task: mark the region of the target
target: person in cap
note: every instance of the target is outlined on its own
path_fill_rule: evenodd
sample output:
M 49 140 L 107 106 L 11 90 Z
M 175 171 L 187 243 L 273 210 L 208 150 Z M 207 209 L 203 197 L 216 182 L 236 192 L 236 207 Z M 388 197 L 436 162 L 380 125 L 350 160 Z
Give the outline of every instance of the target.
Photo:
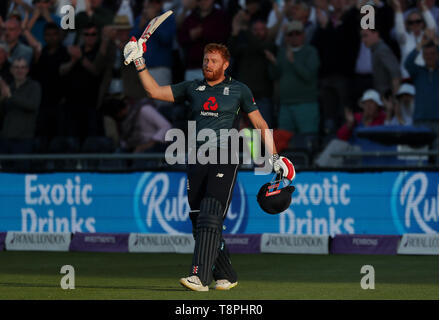
M 304 27 L 305 39 L 305 43 L 309 44 L 312 40 L 315 31 L 317 27 L 316 12 L 314 5 L 310 1 L 306 0 L 296 0 L 292 8 L 292 12 L 294 19 L 302 22 Z
M 372 126 L 383 125 L 386 117 L 383 107 L 384 105 L 378 92 L 373 89 L 368 89 L 363 94 L 360 100 L 359 105 L 363 112 L 353 113 L 350 109 L 345 109 L 345 114 L 346 122 L 337 132 L 337 138 L 330 141 L 322 153 L 317 158 L 314 165 L 321 167 L 337 167 L 343 165 L 343 159 L 339 157 L 332 157 L 331 154 L 341 152 L 361 151 L 360 147 L 355 145 L 356 137 L 354 133 L 354 129 L 367 126 Z
M 276 58 L 271 52 L 266 51 L 266 57 L 271 62 L 272 72 L 275 78 L 279 78 L 280 104 L 280 108 L 278 122 L 278 128 L 295 133 L 318 134 L 319 126 L 318 83 L 318 71 L 320 63 L 319 57 L 316 49 L 312 46 L 305 43 L 305 35 L 303 23 L 295 20 L 287 25 L 285 37 L 285 45 L 281 47 Z
M 359 127 L 365 126 L 382 125 L 385 119 L 385 114 L 383 110 L 384 105 L 381 99 L 379 94 L 376 90 L 372 89 L 367 89 L 363 94 L 360 100 L 359 106 L 364 111 L 353 114 L 350 109 L 345 109 L 345 114 L 346 122 L 337 132 L 337 137 L 342 140 L 347 141 L 352 137 L 353 129 Z
M 101 42 L 102 55 L 107 57 L 108 61 L 112 69 L 108 69 L 103 78 L 104 95 L 109 94 L 119 94 L 124 92 L 124 87 L 121 74 L 123 62 L 122 64 L 122 52 L 124 45 L 129 39 L 132 26 L 129 20 L 129 17 L 125 15 L 116 15 L 112 25 L 105 26 L 102 31 L 102 44 Z
M 385 125 L 402 125 L 409 126 L 413 124 L 414 99 L 415 95 L 415 87 L 411 84 L 405 83 L 402 84 L 397 93 L 395 101 L 393 98 L 385 99 L 383 96 L 383 102 L 385 106 L 386 110 L 386 118 Z

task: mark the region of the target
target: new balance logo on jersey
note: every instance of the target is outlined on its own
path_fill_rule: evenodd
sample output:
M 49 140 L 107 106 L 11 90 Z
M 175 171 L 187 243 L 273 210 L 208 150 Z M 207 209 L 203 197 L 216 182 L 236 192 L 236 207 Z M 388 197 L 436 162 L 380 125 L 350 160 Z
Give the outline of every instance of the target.
M 198 87 L 197 86 L 196 91 L 204 91 L 206 88 L 206 86 L 204 85 Z
M 223 93 L 223 95 L 229 95 L 229 87 L 225 87 Z
M 223 173 L 219 173 L 215 176 L 221 178 L 225 175 Z

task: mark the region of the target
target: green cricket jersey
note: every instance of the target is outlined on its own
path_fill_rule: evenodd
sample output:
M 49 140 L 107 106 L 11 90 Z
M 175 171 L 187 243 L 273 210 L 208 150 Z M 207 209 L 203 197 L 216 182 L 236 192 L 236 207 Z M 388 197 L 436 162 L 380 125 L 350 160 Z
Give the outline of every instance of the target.
M 227 141 L 220 137 L 220 129 L 239 129 L 239 118 L 241 110 L 247 113 L 257 110 L 257 107 L 250 89 L 244 84 L 228 76 L 225 80 L 217 85 L 211 86 L 204 80 L 185 81 L 171 86 L 175 102 L 180 103 L 186 100 L 189 101 L 191 108 L 191 119 L 196 121 L 196 129 L 197 135 L 200 130 L 208 128 L 214 130 L 217 138 L 216 142 L 218 147 L 225 148 Z

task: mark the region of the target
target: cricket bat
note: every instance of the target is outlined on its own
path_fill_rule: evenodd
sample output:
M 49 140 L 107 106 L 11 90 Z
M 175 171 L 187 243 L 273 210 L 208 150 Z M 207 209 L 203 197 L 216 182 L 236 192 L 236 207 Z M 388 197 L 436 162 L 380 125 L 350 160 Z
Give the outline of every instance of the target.
M 163 14 L 152 19 L 146 27 L 144 31 L 139 39 L 144 39 L 145 41 L 146 42 L 154 32 L 173 12 L 172 10 L 169 10 L 164 13 Z M 125 65 L 127 65 L 131 62 L 126 60 L 124 61 Z

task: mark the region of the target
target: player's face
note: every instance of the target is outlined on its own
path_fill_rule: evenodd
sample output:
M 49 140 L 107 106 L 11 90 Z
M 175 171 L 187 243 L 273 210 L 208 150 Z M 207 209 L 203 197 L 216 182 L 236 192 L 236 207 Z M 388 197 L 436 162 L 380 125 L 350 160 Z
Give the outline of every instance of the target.
M 220 54 L 216 52 L 209 52 L 204 55 L 203 64 L 203 74 L 206 80 L 211 81 L 215 81 L 221 78 L 224 74 L 224 73 L 228 66 L 228 62 L 224 60 Z

